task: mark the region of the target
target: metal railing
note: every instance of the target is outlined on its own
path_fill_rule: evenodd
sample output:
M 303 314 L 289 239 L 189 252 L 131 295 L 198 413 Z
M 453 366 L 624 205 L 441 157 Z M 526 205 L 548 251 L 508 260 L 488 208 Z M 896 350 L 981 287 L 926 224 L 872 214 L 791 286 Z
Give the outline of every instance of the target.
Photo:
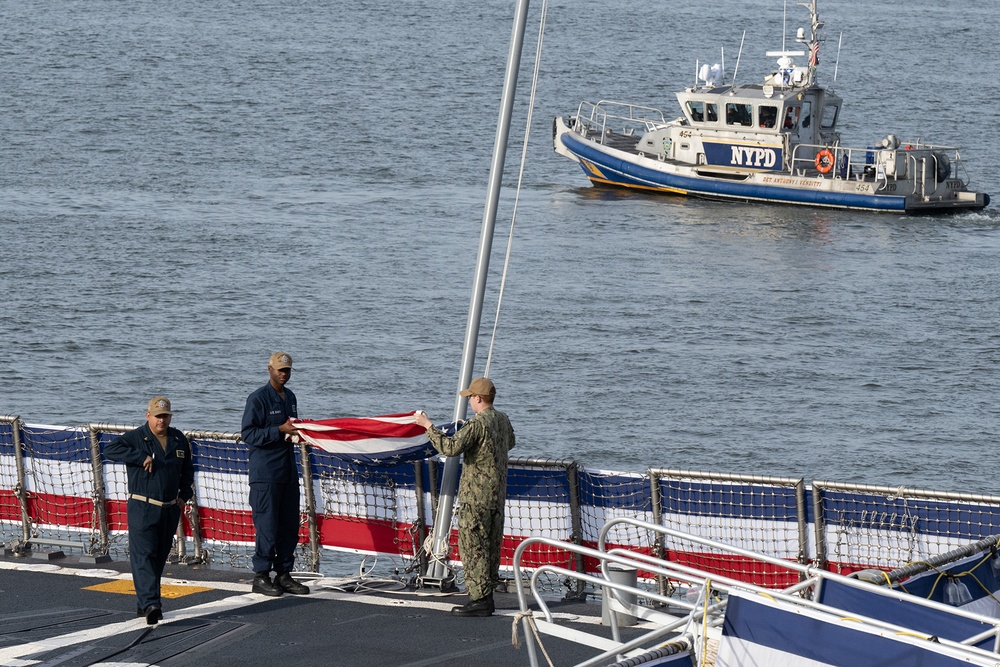
M 572 118 L 573 130 L 585 137 L 590 136 L 599 143 L 603 144 L 606 138 L 616 133 L 631 137 L 637 132 L 645 132 L 665 125 L 666 121 L 662 111 L 656 108 L 608 100 L 602 100 L 596 103 L 584 101 L 579 105 L 577 113 Z
M 894 557 L 890 558 L 885 547 L 880 549 L 885 560 L 880 562 L 867 561 L 866 566 L 893 570 L 898 564 L 929 559 L 927 555 L 920 552 L 926 531 L 921 529 L 932 523 L 950 526 L 948 532 L 962 543 L 1000 533 L 1000 496 L 983 495 L 959 492 L 936 492 L 900 486 L 894 487 L 879 485 L 813 481 L 812 496 L 816 550 L 815 561 L 820 567 L 831 567 L 831 552 L 836 549 L 836 563 L 861 562 L 859 550 L 867 548 L 865 541 L 871 535 L 888 534 L 893 537 Z
M 960 179 L 964 188 L 968 186 L 969 178 L 963 161 L 957 148 L 948 146 L 938 146 L 916 142 L 903 144 L 904 148 L 894 149 L 893 153 L 903 156 L 904 164 L 901 170 L 893 163 L 893 170 L 906 175 L 893 180 L 898 183 L 911 183 L 910 191 L 898 194 L 928 196 L 928 189 L 935 192 L 939 185 L 952 178 Z M 793 147 L 788 163 L 788 173 L 799 176 L 818 173 L 816 166 L 816 155 L 822 151 L 829 151 L 833 156 L 831 168 L 826 176 L 833 179 L 862 181 L 875 179 L 877 191 L 888 187 L 889 181 L 878 163 L 879 153 L 890 150 L 871 146 L 862 148 L 839 145 L 798 144 Z
M 924 608 L 936 613 L 969 619 L 985 626 L 984 630 L 959 641 L 933 636 L 933 641 L 974 656 L 995 658 L 1000 635 L 1000 619 L 964 610 L 809 566 L 786 561 L 710 539 L 696 537 L 658 525 L 629 518 L 619 518 L 608 522 L 602 529 L 597 550 L 570 544 L 563 548 L 600 562 L 601 577 L 546 566 L 562 576 L 575 577 L 603 590 L 612 632 L 612 640 L 558 625 L 542 592 L 536 585 L 543 568 L 531 573 L 529 590 L 518 590 L 519 618 L 528 646 L 530 665 L 538 667 L 538 648 L 543 648 L 540 635 L 547 635 L 593 647 L 602 652 L 575 667 L 590 667 L 639 655 L 668 637 L 705 655 L 710 632 L 699 637 L 696 629 L 699 624 L 706 629 L 716 628 L 722 623 L 727 604 L 725 596 L 735 590 L 750 591 L 787 604 L 829 614 L 837 618 L 846 616 L 841 609 L 817 601 L 823 586 L 832 581 L 852 589 Z M 617 524 L 627 524 L 668 537 L 693 541 L 713 551 L 728 552 L 733 555 L 797 573 L 799 582 L 779 592 L 619 547 L 607 549 L 607 537 Z M 648 587 L 623 583 L 611 575 L 613 565 L 680 582 L 699 594 L 694 600 L 651 591 Z M 892 633 L 931 638 L 928 634 L 852 610 L 849 621 Z M 652 622 L 652 629 L 628 641 L 622 639 L 619 615 Z M 548 543 L 547 538 L 529 538 L 517 549 L 514 565 L 515 575 L 529 579 L 520 566 L 522 555 L 536 542 Z M 994 652 L 971 646 L 991 638 Z M 530 610 L 529 594 L 541 616 Z
M 1000 533 L 1000 497 L 880 486 L 816 482 L 808 489 L 802 479 L 652 468 L 644 473 L 615 473 L 588 470 L 573 460 L 512 459 L 508 478 L 516 497 L 508 499 L 508 529 L 502 560 L 505 571 L 513 567 L 514 554 L 524 536 L 545 536 L 560 548 L 528 552 L 534 563 L 586 574 L 597 572 L 582 552 L 559 550 L 566 545 L 594 548 L 607 521 L 625 514 L 685 534 L 688 544 L 667 543 L 662 532 L 648 533 L 634 524 L 611 538 L 614 545 L 772 589 L 791 583 L 788 567 L 749 568 L 734 560 L 688 547 L 703 538 L 735 545 L 788 562 L 846 573 L 873 567 L 888 571 L 914 561 L 925 561 L 977 539 Z M 16 551 L 46 545 L 78 549 L 91 559 L 123 552 L 126 532 L 124 477 L 119 470 L 112 479 L 99 451 L 108 438 L 132 427 L 96 422 L 80 428 L 26 426 L 18 416 L 0 417 L 0 448 L 6 474 L 0 487 L 0 532 Z M 305 502 L 301 519 L 308 532 L 300 546 L 307 568 L 318 570 L 324 549 L 386 553 L 420 562 L 429 513 L 437 498 L 436 458 L 414 462 L 403 493 L 390 476 L 348 469 L 346 477 L 330 476 L 330 460 L 300 449 Z M 236 433 L 186 431 L 200 453 L 195 498 L 186 506 L 174 557 L 184 562 L 207 563 L 227 556 L 234 567 L 248 566 L 253 540 L 245 477 L 246 453 Z M 331 521 L 367 523 L 387 537 L 374 547 L 342 542 L 341 531 L 321 532 Z M 44 475 L 69 468 L 73 478 L 69 492 L 46 490 Z M 556 587 L 570 588 L 570 596 L 586 597 L 586 580 L 568 577 Z M 69 508 L 64 521 L 52 510 L 53 494 L 62 494 Z M 213 448 L 226 455 L 217 469 L 210 467 Z M 371 492 L 388 504 L 372 514 Z M 667 578 L 655 579 L 660 594 L 670 593 Z M 64 443 L 76 453 L 56 451 Z M 343 503 L 331 510 L 331 500 Z

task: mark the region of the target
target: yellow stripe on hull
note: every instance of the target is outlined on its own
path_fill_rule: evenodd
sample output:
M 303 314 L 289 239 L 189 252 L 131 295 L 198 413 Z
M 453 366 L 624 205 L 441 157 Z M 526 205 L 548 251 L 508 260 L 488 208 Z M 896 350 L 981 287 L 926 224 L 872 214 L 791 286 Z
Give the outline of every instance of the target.
M 598 178 L 603 178 L 604 176 L 602 172 L 597 168 L 595 164 L 587 160 L 581 158 L 580 162 L 585 169 L 589 172 L 588 176 L 592 181 L 594 177 Z
M 649 186 L 621 183 L 622 182 L 608 180 L 602 177 L 587 176 L 591 182 L 604 185 L 610 185 L 620 187 L 663 193 L 667 193 L 681 195 L 689 195 L 689 191 L 676 188 L 661 186 Z

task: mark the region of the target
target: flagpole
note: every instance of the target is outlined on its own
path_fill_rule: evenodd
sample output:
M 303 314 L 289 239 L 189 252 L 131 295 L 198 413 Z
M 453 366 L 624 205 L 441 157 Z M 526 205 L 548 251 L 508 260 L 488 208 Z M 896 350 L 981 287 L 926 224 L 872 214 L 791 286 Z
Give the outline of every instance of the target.
M 454 412 L 454 422 L 464 420 L 468 406 L 467 399 L 458 393 L 467 387 L 472 378 L 493 237 L 518 73 L 528 11 L 529 0 L 518 0 L 507 59 L 507 63 L 491 166 L 473 289 L 470 303 Z M 425 584 L 445 587 L 446 567 L 444 561 L 448 546 L 459 466 L 459 457 L 449 457 L 445 461 L 441 484 L 438 508 L 433 527 L 433 534 Z

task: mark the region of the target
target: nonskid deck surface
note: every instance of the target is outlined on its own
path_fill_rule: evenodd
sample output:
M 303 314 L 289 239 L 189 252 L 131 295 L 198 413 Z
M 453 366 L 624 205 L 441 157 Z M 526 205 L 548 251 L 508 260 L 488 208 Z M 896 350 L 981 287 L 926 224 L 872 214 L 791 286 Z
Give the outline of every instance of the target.
M 605 146 L 626 152 L 636 155 L 640 154 L 638 147 L 638 137 L 631 135 L 627 135 L 608 131 L 602 139 L 601 143 Z
M 510 632 L 518 607 L 516 594 L 496 594 L 497 614 L 489 618 L 460 618 L 449 615 L 450 607 L 468 600 L 463 594 L 446 595 L 436 590 L 353 593 L 340 592 L 320 581 L 312 582 L 313 594 L 273 598 L 250 593 L 249 572 L 168 564 L 164 574 L 164 619 L 157 626 L 146 626 L 144 618 L 137 618 L 127 563 L 84 565 L 70 557 L 54 562 L 9 557 L 0 559 L 0 666 L 46 665 L 75 666 L 105 664 L 180 666 L 307 664 L 408 666 L 455 665 L 482 667 L 530 664 L 527 649 L 513 646 Z M 578 622 L 589 631 L 610 635 L 610 629 L 601 627 L 599 604 L 556 601 L 551 608 L 562 619 Z M 556 639 L 546 639 L 546 648 L 562 664 L 577 663 L 593 655 L 595 651 Z

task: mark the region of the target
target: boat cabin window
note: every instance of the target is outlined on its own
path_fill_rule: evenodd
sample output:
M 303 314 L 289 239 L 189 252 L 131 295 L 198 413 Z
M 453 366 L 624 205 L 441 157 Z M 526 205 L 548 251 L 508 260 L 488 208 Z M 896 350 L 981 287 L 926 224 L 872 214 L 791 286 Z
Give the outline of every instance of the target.
M 812 110 L 811 109 L 812 105 L 811 101 L 805 100 L 802 105 L 801 125 L 804 129 L 810 127 Z
M 797 105 L 793 106 L 789 106 L 786 110 L 783 124 L 784 129 L 791 129 L 797 127 L 798 124 L 801 107 Z
M 731 125 L 752 126 L 752 105 L 748 103 L 738 103 L 730 102 L 726 104 L 726 123 Z
M 773 128 L 776 126 L 778 111 L 777 107 L 773 106 L 760 106 L 758 110 L 759 126 L 762 128 Z
M 835 105 L 828 105 L 824 107 L 821 125 L 822 129 L 830 129 L 835 126 L 839 110 L 839 107 Z
M 693 100 L 686 103 L 687 109 L 692 121 L 699 122 L 714 122 L 718 121 L 717 105 L 714 103 L 708 103 L 698 100 Z

